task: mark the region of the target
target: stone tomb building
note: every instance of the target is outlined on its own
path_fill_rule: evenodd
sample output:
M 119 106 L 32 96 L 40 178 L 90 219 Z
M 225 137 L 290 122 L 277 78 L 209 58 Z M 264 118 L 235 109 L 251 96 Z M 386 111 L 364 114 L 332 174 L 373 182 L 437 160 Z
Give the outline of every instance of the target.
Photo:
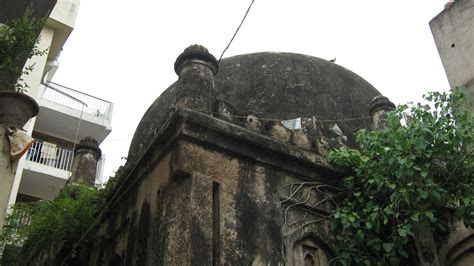
M 372 129 L 372 115 L 376 118 L 386 110 L 392 109 L 394 105 L 361 77 L 334 63 L 310 56 L 288 53 L 259 53 L 236 56 L 224 59 L 219 63 L 203 46 L 192 45 L 176 59 L 175 70 L 179 77 L 150 107 L 137 128 L 130 149 L 127 163 L 118 175 L 118 185 L 111 199 L 110 210 L 100 222 L 100 236 L 93 249 L 90 259 L 92 265 L 328 265 L 336 244 L 329 233 L 328 216 L 335 207 L 334 198 L 340 191 L 338 187 L 340 176 L 326 163 L 325 156 L 330 147 L 355 147 L 355 132 L 361 128 Z

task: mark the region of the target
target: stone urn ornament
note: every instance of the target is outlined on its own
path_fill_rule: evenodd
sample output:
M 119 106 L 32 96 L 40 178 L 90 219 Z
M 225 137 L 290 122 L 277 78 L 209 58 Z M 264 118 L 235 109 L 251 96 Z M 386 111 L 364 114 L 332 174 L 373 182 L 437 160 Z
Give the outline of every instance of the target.
M 39 112 L 39 107 L 36 101 L 31 97 L 25 94 L 19 92 L 11 91 L 5 91 L 0 88 L 0 123 L 8 126 L 12 126 L 16 128 L 22 128 L 26 123 L 30 119 L 36 116 Z

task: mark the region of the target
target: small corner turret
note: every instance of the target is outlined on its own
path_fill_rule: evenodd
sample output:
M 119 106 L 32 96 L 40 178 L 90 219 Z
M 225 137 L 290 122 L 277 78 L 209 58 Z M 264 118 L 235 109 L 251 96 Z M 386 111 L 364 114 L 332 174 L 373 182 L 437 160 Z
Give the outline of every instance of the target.
M 74 152 L 74 157 L 72 167 L 72 173 L 70 179 L 68 180 L 68 184 L 72 184 L 80 181 L 90 185 L 94 185 L 96 176 L 97 164 L 101 156 L 101 149 L 100 149 L 97 141 L 93 138 L 89 137 L 84 137 L 76 146 Z
M 178 107 L 188 108 L 193 110 L 211 114 L 213 109 L 212 106 L 215 100 L 215 93 L 214 78 L 218 70 L 218 63 L 216 58 L 208 52 L 207 48 L 197 44 L 187 47 L 178 57 L 174 65 L 175 71 L 179 77 L 177 84 L 176 100 L 175 105 Z
M 392 102 L 386 97 L 382 95 L 376 95 L 371 101 L 369 108 L 369 115 L 372 116 L 372 129 L 375 130 L 379 128 L 384 127 L 386 123 L 386 113 L 391 111 L 395 109 L 396 105 Z

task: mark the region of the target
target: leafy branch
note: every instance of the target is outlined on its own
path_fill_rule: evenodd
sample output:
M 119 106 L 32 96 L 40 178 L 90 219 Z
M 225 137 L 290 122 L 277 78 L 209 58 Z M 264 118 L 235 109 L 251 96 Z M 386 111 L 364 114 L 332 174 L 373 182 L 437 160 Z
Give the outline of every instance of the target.
M 387 115 L 386 127 L 372 132 L 363 130 L 358 133 L 357 140 L 360 146 L 359 150 L 338 149 L 330 153 L 329 159 L 334 166 L 350 170 L 351 175 L 344 179 L 343 184 L 349 193 L 333 214 L 332 223 L 339 245 L 334 263 L 342 265 L 394 265 L 407 264 L 412 256 L 417 225 L 426 224 L 435 236 L 446 235 L 454 218 L 468 224 L 472 224 L 474 209 L 474 165 L 471 154 L 474 148 L 473 119 L 472 115 L 466 107 L 468 103 L 461 89 L 455 89 L 450 94 L 434 92 L 424 97 L 427 102 L 414 105 L 403 105 Z M 404 117 L 411 117 L 407 121 Z
M 32 9 L 28 8 L 23 17 L 9 21 L 4 25 L 0 23 L 0 90 L 4 90 L 21 92 L 25 92 L 28 87 L 22 76 L 30 74 L 33 70 L 34 64 L 23 67 L 25 59 L 29 59 L 35 56 L 42 56 L 46 54 L 48 49 L 42 50 L 38 48 L 39 44 L 38 34 L 41 30 L 45 20 L 32 17 Z
M 9 245 L 18 247 L 23 246 L 17 257 L 12 259 L 11 263 L 16 263 L 20 265 L 41 252 L 45 252 L 53 257 L 58 257 L 59 252 L 68 252 L 72 246 L 84 233 L 91 225 L 95 219 L 98 211 L 103 207 L 105 200 L 104 190 L 100 190 L 85 184 L 77 183 L 71 186 L 64 188 L 56 199 L 51 201 L 40 201 L 32 204 L 20 203 L 15 205 L 11 213 L 7 218 L 6 223 L 0 236 L 0 244 L 3 246 Z M 94 240 L 95 234 L 89 234 L 87 239 L 81 245 L 77 250 L 81 253 L 79 257 L 83 257 L 83 253 L 87 254 L 89 250 L 91 241 Z

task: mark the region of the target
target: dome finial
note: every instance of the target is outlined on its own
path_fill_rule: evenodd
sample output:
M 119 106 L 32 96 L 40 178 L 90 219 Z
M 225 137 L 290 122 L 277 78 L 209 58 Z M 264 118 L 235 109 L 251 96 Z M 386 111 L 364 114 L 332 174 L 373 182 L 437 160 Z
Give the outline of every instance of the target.
M 214 75 L 218 72 L 218 66 L 217 59 L 213 55 L 209 53 L 208 49 L 201 45 L 195 44 L 186 48 L 178 57 L 175 62 L 174 67 L 175 71 L 179 76 L 179 74 L 184 66 L 190 63 L 198 61 L 206 65 L 213 71 Z

